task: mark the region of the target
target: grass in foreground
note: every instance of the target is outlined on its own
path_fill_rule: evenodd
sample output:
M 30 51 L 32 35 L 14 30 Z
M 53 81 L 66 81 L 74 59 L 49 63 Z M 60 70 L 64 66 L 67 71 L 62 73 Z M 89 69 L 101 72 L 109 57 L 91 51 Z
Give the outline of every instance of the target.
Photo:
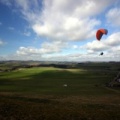
M 10 96 L 6 95 L 8 96 L 0 96 L 1 97 L 0 102 L 0 119 L 3 120 L 119 120 L 120 118 L 120 104 L 114 103 L 112 105 L 112 100 L 110 100 L 111 101 L 107 103 L 106 100 L 113 99 L 111 96 L 101 97 L 98 99 L 90 97 L 89 99 L 86 97 L 75 96 L 69 97 L 57 97 L 57 98 L 54 96 L 44 96 L 35 98 L 27 97 L 14 96 Z M 115 97 L 116 101 L 120 99 L 116 97 Z
M 77 69 L 68 69 L 48 68 L 32 68 L 28 69 L 20 69 L 15 71 L 9 72 L 0 73 L 0 120 L 119 120 L 120 118 L 120 90 L 118 89 L 107 88 L 104 84 L 108 82 L 114 77 L 115 73 L 114 71 L 100 71 Z M 62 85 L 66 84 L 69 86 L 65 87 Z

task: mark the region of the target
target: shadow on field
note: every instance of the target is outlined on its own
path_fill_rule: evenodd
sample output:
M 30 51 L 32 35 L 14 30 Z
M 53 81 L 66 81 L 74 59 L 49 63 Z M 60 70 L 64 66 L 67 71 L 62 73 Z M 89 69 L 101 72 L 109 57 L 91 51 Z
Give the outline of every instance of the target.
M 43 70 L 39 68 L 30 68 L 25 70 L 10 72 L 8 74 L 6 73 L 5 72 L 5 76 L 3 75 L 4 79 L 0 79 L 0 90 L 4 92 L 4 91 L 8 92 L 21 92 L 27 94 L 25 93 L 42 94 L 62 95 L 98 95 L 99 92 L 99 95 L 106 94 L 110 94 L 114 92 L 107 89 L 104 87 L 106 83 L 110 81 L 110 80 L 114 75 L 114 71 L 113 73 L 106 71 L 97 71 L 82 69 L 67 69 L 49 68 L 44 68 Z M 6 76 L 7 76 L 6 78 L 4 77 Z

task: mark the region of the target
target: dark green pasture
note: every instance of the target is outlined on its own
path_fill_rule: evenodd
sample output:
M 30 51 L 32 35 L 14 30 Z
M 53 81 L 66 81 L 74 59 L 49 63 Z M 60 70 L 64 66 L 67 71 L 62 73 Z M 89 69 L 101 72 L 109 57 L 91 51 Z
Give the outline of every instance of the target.
M 115 91 L 109 88 L 109 90 L 105 85 L 113 78 L 114 74 L 115 73 L 112 74 L 109 72 L 95 71 L 80 69 L 66 69 L 54 68 L 50 67 L 48 68 L 21 68 L 18 70 L 10 72 L 6 72 L 0 73 L 0 91 L 5 92 L 15 92 L 15 93 L 19 92 L 23 94 L 25 93 L 30 94 L 28 93 L 39 94 L 58 95 L 89 95 L 101 95 L 114 94 Z M 67 83 L 67 87 L 63 85 Z
M 120 88 L 115 88 L 107 87 L 107 84 L 115 77 L 117 73 L 114 69 L 112 70 L 105 69 L 101 67 L 97 69 L 78 68 L 72 69 L 65 69 L 49 67 L 35 67 L 31 68 L 19 68 L 19 69 L 7 72 L 1 72 L 0 75 L 0 120 L 57 120 L 112 120 L 120 120 Z

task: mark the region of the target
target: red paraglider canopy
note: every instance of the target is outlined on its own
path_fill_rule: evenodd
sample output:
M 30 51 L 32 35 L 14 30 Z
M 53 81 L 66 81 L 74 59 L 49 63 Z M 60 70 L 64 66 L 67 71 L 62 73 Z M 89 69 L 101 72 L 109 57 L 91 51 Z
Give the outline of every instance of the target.
M 108 31 L 107 29 L 106 29 L 100 29 L 96 32 L 96 36 L 97 40 L 100 40 L 104 33 L 105 34 L 107 35 Z

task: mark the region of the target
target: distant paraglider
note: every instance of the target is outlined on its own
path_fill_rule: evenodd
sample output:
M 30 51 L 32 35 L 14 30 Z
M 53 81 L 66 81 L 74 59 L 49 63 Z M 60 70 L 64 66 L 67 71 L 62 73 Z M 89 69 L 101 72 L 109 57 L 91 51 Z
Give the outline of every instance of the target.
M 107 35 L 108 31 L 107 29 L 99 29 L 98 31 L 97 29 L 96 36 L 97 40 L 99 40 L 100 41 L 103 35 L 103 34 Z
M 101 52 L 100 55 L 103 55 L 105 53 Z
M 108 31 L 107 29 L 99 29 L 98 31 L 97 29 L 96 35 L 96 39 L 100 41 L 102 37 L 104 34 L 107 35 Z M 105 53 L 101 52 L 100 55 L 103 55 Z

